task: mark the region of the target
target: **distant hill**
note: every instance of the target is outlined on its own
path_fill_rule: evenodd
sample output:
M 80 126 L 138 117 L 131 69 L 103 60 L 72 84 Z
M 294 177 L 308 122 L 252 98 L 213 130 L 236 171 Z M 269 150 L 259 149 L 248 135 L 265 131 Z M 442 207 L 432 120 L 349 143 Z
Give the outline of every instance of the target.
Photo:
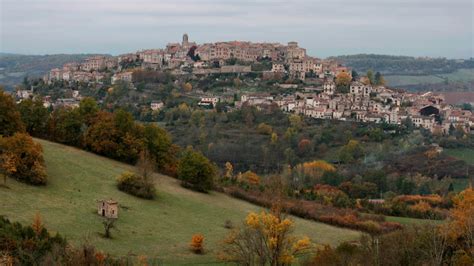
M 359 54 L 355 55 L 348 55 L 331 57 L 352 68 L 360 74 L 366 73 L 369 69 L 381 72 L 384 76 L 389 86 L 394 86 L 416 91 L 425 91 L 429 90 L 438 91 L 474 91 L 474 59 L 458 59 L 435 58 L 421 57 L 399 56 L 368 54 Z
M 463 59 L 459 60 L 455 59 L 438 58 L 420 57 L 400 56 L 369 54 L 358 54 L 356 55 L 348 55 L 332 57 L 331 58 L 336 59 L 359 72 L 364 73 L 370 69 L 380 72 L 385 75 L 428 75 L 452 73 L 460 69 L 467 69 L 474 68 L 474 59 Z
M 16 85 L 22 82 L 25 77 L 40 77 L 47 73 L 50 69 L 63 66 L 66 63 L 76 61 L 78 62 L 83 60 L 88 57 L 95 55 L 96 54 L 65 54 L 43 55 L 27 55 L 4 53 L 0 53 L 0 85 L 5 85 L 7 89 L 11 89 Z

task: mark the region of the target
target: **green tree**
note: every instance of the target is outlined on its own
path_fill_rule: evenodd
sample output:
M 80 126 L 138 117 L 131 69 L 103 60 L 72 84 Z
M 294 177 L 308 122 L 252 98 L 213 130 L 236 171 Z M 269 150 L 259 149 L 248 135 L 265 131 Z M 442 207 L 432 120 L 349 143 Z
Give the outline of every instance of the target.
M 345 163 L 351 163 L 356 161 L 362 157 L 364 153 L 361 145 L 358 141 L 354 140 L 350 140 L 346 145 L 342 147 L 339 153 L 339 160 Z
M 376 72 L 374 80 L 376 86 L 377 85 L 385 85 L 385 80 L 381 73 L 380 72 Z
M 79 105 L 78 111 L 82 120 L 85 124 L 89 126 L 92 122 L 92 121 L 95 117 L 99 111 L 99 108 L 96 101 L 92 98 L 89 97 L 82 99 Z
M 182 182 L 183 186 L 191 188 L 198 191 L 205 192 L 209 191 L 212 187 L 216 173 L 215 166 L 203 155 L 199 152 L 195 151 L 191 148 L 187 148 L 183 153 L 179 162 L 177 171 L 178 177 Z
M 374 83 L 375 81 L 374 75 L 372 70 L 368 70 L 367 73 L 367 77 L 371 84 L 376 84 Z
M 172 167 L 176 164 L 176 160 L 175 155 L 172 150 L 172 143 L 171 138 L 168 132 L 161 128 L 153 124 L 147 124 L 144 129 L 144 146 L 148 151 L 150 155 L 156 163 L 157 169 L 162 172 L 167 172 L 166 170 Z
M 53 140 L 62 143 L 70 145 L 78 146 L 81 144 L 82 134 L 82 122 L 79 113 L 77 109 L 59 108 L 53 111 L 48 122 L 49 133 L 49 137 Z
M 47 108 L 44 107 L 42 101 L 39 99 L 34 100 L 28 99 L 24 100 L 18 104 L 18 109 L 21 115 L 22 120 L 25 125 L 26 130 L 30 135 L 41 137 L 46 135 L 47 129 L 47 124 L 49 116 L 49 112 Z
M 6 136 L 10 136 L 17 132 L 24 132 L 25 128 L 22 122 L 20 113 L 18 111 L 14 99 L 9 95 L 4 92 L 2 87 L 0 87 L 0 135 Z
M 352 78 L 353 82 L 354 81 L 358 79 L 359 78 L 359 74 L 354 70 L 353 69 L 351 74 Z

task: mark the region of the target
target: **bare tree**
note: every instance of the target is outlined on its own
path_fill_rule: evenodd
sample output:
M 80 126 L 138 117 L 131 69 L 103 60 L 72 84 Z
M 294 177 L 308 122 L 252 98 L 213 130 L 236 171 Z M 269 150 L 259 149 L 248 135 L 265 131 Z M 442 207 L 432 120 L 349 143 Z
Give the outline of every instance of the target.
M 142 177 L 147 181 L 154 171 L 156 167 L 156 165 L 152 157 L 146 148 L 140 154 L 140 156 L 138 161 L 136 165 L 137 169 L 137 170 Z
M 104 230 L 104 237 L 107 238 L 112 238 L 111 233 L 112 228 L 117 230 L 115 223 L 116 219 L 114 218 L 107 218 L 109 217 L 105 218 L 103 222 Z

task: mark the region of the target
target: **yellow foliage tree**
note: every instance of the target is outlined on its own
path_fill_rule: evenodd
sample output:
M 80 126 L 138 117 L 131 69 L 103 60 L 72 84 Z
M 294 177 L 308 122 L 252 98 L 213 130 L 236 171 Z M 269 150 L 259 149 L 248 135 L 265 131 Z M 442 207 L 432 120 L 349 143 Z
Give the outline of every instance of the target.
M 238 181 L 249 183 L 247 184 L 258 185 L 260 182 L 260 177 L 255 173 L 251 171 L 247 171 L 240 176 L 240 180 Z
M 187 92 L 191 92 L 193 88 L 192 84 L 188 82 L 186 83 L 184 83 L 183 86 L 182 85 L 184 91 Z
M 234 262 L 244 265 L 288 265 L 294 262 L 297 257 L 310 251 L 313 247 L 313 245 L 308 237 L 298 239 L 292 235 L 294 224 L 290 219 L 281 217 L 264 211 L 259 214 L 255 213 L 249 213 L 245 220 L 243 229 L 234 231 L 224 240 L 223 248 L 219 254 L 220 259 L 227 262 Z
M 323 160 L 315 160 L 317 161 L 307 162 L 300 164 L 295 167 L 295 171 L 299 172 L 305 175 L 316 178 L 320 178 L 324 173 L 325 172 L 332 172 L 336 171 L 336 168 L 331 164 Z
M 225 177 L 229 179 L 232 179 L 233 175 L 233 167 L 231 163 L 230 162 L 226 162 L 225 165 Z

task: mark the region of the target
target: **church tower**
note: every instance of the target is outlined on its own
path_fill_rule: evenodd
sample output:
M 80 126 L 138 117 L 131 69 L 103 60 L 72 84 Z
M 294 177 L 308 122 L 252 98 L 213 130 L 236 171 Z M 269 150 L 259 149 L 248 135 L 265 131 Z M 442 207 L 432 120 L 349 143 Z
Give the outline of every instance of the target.
M 184 47 L 188 46 L 189 38 L 188 39 L 188 35 L 186 32 L 183 36 L 182 41 L 182 46 L 186 46 Z

